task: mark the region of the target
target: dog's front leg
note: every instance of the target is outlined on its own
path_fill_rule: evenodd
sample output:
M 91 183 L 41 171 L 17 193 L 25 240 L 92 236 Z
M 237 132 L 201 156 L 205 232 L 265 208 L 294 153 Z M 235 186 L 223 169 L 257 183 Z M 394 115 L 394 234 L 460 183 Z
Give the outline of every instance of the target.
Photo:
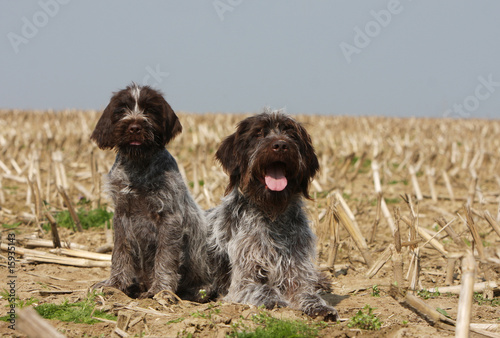
M 110 278 L 104 281 L 98 283 L 93 287 L 94 289 L 105 286 L 115 287 L 130 296 L 136 296 L 130 293 L 138 292 L 137 290 L 133 291 L 134 286 L 137 282 L 135 277 L 134 260 L 132 256 L 132 247 L 130 242 L 125 235 L 126 229 L 124 228 L 131 225 L 118 216 L 115 216 L 113 220 L 114 228 L 114 246 L 112 254 L 112 260 Z M 135 288 L 140 287 L 136 285 Z
M 292 303 L 296 304 L 296 307 L 302 311 L 309 316 L 314 318 L 320 316 L 326 321 L 337 321 L 339 318 L 338 314 L 335 308 L 327 304 L 325 300 L 323 299 L 317 294 L 310 290 L 299 290 L 296 294 L 292 296 Z
M 290 301 L 293 307 L 302 311 L 306 314 L 314 318 L 320 316 L 327 321 L 336 321 L 339 317 L 335 308 L 327 304 L 325 300 L 316 293 L 315 287 L 318 283 L 318 277 L 319 275 L 312 264 L 300 264 L 296 261 L 292 260 L 292 264 L 288 270 L 287 277 L 288 281 L 284 283 L 295 287 L 288 287 L 286 291 L 287 297 Z
M 163 216 L 163 222 L 158 226 L 157 241 L 157 245 L 154 260 L 152 283 L 148 291 L 142 294 L 140 298 L 145 298 L 152 297 L 160 291 L 165 290 L 175 293 L 180 279 L 179 269 L 181 261 L 183 229 L 182 228 L 182 216 L 178 213 Z
M 285 307 L 289 305 L 283 298 L 278 288 L 267 283 L 266 277 L 263 274 L 263 269 L 259 268 L 254 262 L 250 262 L 246 259 L 232 262 L 232 271 L 231 280 L 228 292 L 225 298 L 228 301 L 250 304 L 257 306 L 265 306 L 268 310 L 277 307 Z M 243 260 L 248 263 L 244 265 Z

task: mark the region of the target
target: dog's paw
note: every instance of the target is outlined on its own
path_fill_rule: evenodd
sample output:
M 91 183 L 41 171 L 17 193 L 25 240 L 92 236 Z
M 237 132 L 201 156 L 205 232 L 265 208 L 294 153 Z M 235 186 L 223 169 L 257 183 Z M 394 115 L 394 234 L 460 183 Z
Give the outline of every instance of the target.
M 263 304 L 266 309 L 270 310 L 270 309 L 287 307 L 289 305 L 286 301 L 279 299 L 268 299 L 270 300 L 266 300 Z
M 322 317 L 322 320 L 327 321 L 338 321 L 339 317 L 338 313 L 335 308 L 332 307 L 327 305 L 319 305 L 309 309 L 306 313 L 308 315 L 313 318 Z

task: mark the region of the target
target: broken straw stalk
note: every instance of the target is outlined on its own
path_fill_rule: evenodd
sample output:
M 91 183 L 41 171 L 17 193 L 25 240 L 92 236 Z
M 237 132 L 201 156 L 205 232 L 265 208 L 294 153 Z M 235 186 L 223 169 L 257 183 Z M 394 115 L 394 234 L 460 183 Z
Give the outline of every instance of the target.
M 332 207 L 334 215 L 339 219 L 340 223 L 342 223 L 353 239 L 356 245 L 360 251 L 366 263 L 369 267 L 373 265 L 373 260 L 369 251 L 368 246 L 365 239 L 362 234 L 352 212 L 347 205 L 347 204 L 340 194 L 336 191 L 335 197 L 338 202 L 337 205 Z

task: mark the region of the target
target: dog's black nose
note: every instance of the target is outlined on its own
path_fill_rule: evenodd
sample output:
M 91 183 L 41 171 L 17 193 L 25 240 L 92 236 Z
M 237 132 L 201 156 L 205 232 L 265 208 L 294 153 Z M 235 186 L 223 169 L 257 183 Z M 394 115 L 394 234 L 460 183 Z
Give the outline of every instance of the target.
M 272 145 L 272 149 L 275 151 L 287 151 L 288 149 L 288 145 L 286 141 L 282 140 L 276 140 Z
M 134 124 L 136 123 L 132 124 L 128 127 L 128 129 L 129 133 L 133 134 L 137 134 L 138 133 L 142 130 L 142 127 L 138 124 Z

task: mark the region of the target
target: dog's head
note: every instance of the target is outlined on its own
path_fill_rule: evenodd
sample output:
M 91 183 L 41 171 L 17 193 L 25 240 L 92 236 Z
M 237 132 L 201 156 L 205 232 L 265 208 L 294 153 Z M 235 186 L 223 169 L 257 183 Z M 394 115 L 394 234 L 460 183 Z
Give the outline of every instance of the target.
M 126 88 L 114 94 L 99 120 L 90 138 L 102 149 L 114 149 L 125 155 L 140 157 L 153 151 L 164 148 L 167 143 L 182 131 L 182 127 L 175 113 L 160 92 L 148 86 L 139 86 L 134 83 Z
M 247 118 L 238 124 L 236 132 L 225 139 L 216 152 L 216 157 L 222 165 L 225 171 L 231 177 L 226 193 L 237 187 L 247 196 L 270 215 L 275 215 L 284 211 L 292 197 L 302 194 L 305 198 L 309 198 L 308 190 L 310 182 L 319 169 L 319 164 L 309 135 L 302 125 L 290 117 L 279 112 L 266 112 Z

